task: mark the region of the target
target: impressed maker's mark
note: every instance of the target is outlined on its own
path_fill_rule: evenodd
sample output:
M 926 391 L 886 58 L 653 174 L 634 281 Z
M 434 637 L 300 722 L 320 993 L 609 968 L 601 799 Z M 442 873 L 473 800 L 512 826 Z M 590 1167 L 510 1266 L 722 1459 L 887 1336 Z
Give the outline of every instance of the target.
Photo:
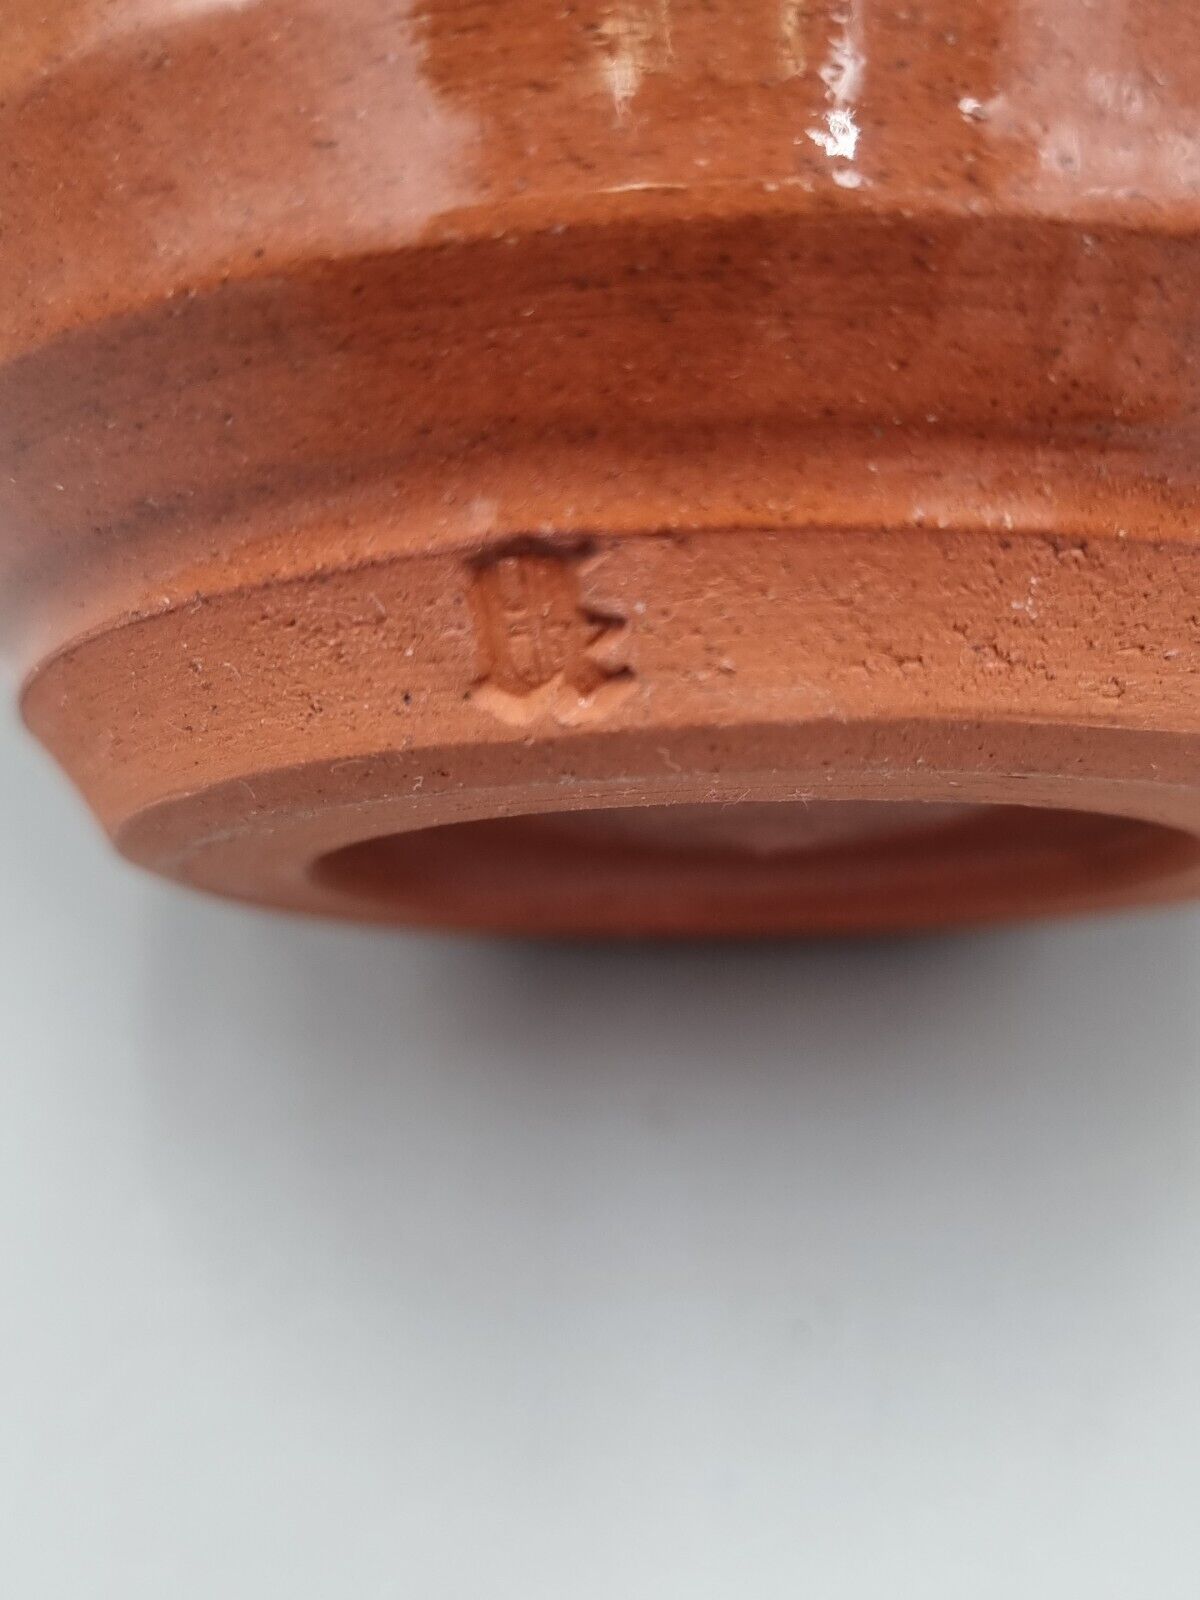
M 588 553 L 531 543 L 508 547 L 474 566 L 470 594 L 477 631 L 482 673 L 470 696 L 475 704 L 511 724 L 528 724 L 546 715 L 567 725 L 597 719 L 609 713 L 633 688 L 633 673 L 619 658 L 626 622 L 584 603 L 580 587 L 580 572 Z

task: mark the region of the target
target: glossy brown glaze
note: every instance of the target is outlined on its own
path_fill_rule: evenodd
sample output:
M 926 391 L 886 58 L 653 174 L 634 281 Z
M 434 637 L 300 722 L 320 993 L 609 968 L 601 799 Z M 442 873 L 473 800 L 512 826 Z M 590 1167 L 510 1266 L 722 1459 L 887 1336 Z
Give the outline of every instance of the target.
M 1200 886 L 1200 605 L 1195 538 L 1200 452 L 1200 11 L 1173 3 L 1061 5 L 1054 0 L 779 0 L 399 5 L 376 0 L 11 0 L 0 70 L 0 524 L 5 638 L 25 678 L 24 713 L 131 858 L 202 887 L 275 904 L 373 917 L 566 932 L 772 932 L 908 925 L 1182 896 Z

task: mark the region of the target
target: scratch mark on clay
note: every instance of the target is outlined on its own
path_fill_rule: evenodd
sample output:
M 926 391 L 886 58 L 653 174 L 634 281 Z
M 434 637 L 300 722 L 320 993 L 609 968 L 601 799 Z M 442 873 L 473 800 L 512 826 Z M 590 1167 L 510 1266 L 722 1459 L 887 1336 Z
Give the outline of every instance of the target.
M 600 22 L 598 30 L 603 44 L 600 71 L 612 100 L 617 122 L 623 122 L 645 76 L 650 72 L 664 70 L 673 56 L 669 0 L 616 0 L 612 10 Z
M 828 57 L 819 72 L 833 106 L 841 108 L 852 107 L 859 97 L 865 65 L 865 58 L 859 43 L 860 28 L 856 5 L 851 4 L 851 10 L 837 15 L 840 31 L 831 41 Z
M 851 112 L 839 109 L 827 113 L 826 128 L 809 130 L 809 138 L 824 150 L 829 157 L 852 160 L 855 154 L 859 138 L 859 132 Z
M 831 39 L 826 59 L 818 74 L 824 84 L 830 108 L 825 114 L 823 126 L 806 129 L 808 138 L 836 163 L 831 175 L 835 183 L 844 188 L 857 188 L 863 183 L 862 175 L 852 165 L 858 150 L 861 132 L 857 119 L 857 107 L 866 65 L 862 41 L 860 0 L 849 0 L 848 9 L 833 15 L 839 31 Z
M 779 19 L 779 45 L 781 70 L 785 78 L 802 76 L 807 67 L 807 55 L 804 36 L 804 28 L 807 0 L 781 0 Z

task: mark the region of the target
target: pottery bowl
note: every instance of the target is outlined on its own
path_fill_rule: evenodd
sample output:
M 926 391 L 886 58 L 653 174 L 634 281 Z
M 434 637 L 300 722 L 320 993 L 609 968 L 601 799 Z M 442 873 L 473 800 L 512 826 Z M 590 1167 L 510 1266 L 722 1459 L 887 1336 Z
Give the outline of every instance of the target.
M 563 934 L 768 934 L 892 928 L 1173 899 L 1200 888 L 1200 593 L 1195 532 L 1200 451 L 1200 7 L 1045 0 L 601 0 L 492 0 L 488 7 L 353 0 L 10 0 L 0 25 L 0 620 L 28 719 L 126 857 L 192 886 L 277 906 L 386 920 Z

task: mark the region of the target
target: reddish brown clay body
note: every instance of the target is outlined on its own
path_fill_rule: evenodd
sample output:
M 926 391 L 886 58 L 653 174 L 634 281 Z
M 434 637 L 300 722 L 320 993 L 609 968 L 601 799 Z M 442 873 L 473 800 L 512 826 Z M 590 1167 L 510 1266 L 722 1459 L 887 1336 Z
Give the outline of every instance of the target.
M 24 678 L 23 711 L 129 858 L 195 886 L 282 906 L 405 921 L 566 933 L 765 933 L 893 927 L 1178 897 L 1200 889 L 1200 243 L 1200 7 L 1124 0 L 704 0 L 500 0 L 474 9 L 442 0 L 8 0 L 0 31 L 0 532 L 7 641 Z

